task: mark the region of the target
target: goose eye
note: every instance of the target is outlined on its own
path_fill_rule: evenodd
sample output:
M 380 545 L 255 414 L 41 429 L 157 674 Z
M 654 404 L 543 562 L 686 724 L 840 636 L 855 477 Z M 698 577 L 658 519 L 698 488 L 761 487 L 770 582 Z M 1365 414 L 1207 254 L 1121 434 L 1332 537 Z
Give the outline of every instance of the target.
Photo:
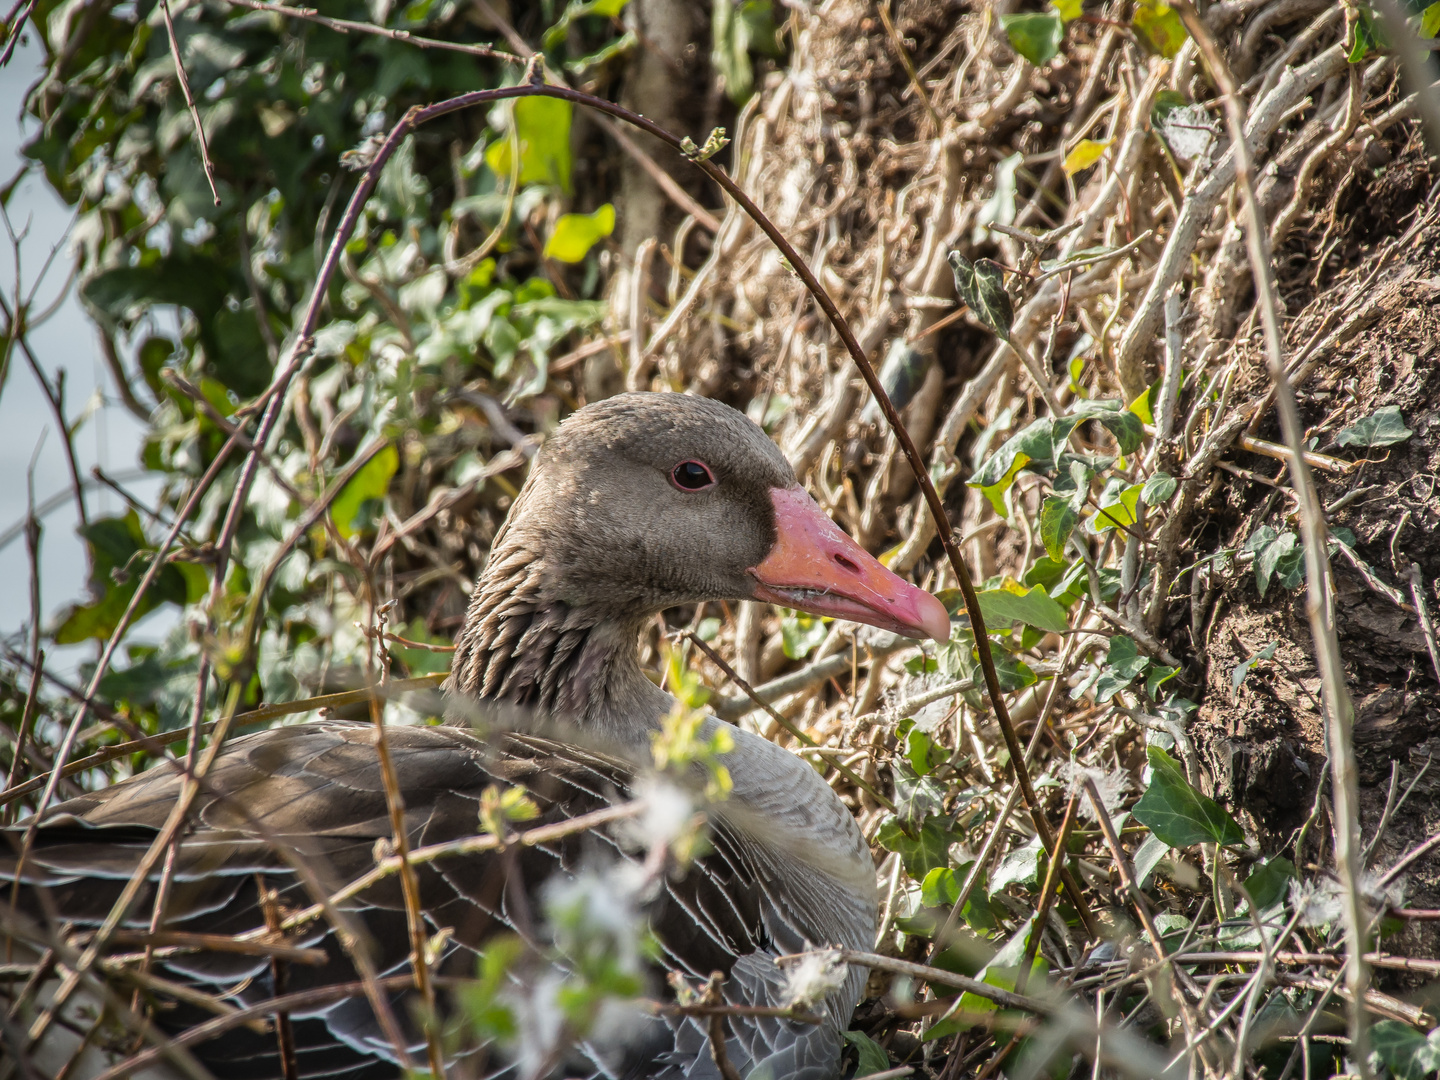
M 699 461 L 687 460 L 676 465 L 671 471 L 671 480 L 676 487 L 685 491 L 701 491 L 714 486 L 716 481 L 709 467 Z

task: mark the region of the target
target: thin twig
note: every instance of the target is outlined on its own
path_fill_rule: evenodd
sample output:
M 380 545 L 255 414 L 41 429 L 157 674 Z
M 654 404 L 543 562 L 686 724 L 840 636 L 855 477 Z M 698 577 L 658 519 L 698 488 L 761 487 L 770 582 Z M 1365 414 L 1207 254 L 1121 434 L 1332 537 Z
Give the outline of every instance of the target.
M 492 834 L 484 834 L 412 849 L 407 854 L 404 860 L 398 855 L 388 856 L 372 870 L 351 882 L 328 897 L 328 905 L 339 905 L 392 874 L 398 873 L 404 865 L 417 866 L 443 858 L 479 854 L 517 845 L 532 847 L 641 814 L 648 806 L 643 800 L 632 800 L 546 826 L 542 826 L 503 838 Z M 280 924 L 280 930 L 289 931 L 325 913 L 325 905 L 315 904 L 290 915 Z M 259 932 L 239 936 L 243 939 Z
M 198 149 L 204 171 L 216 208 L 222 204 L 216 185 L 215 173 L 201 119 L 190 87 L 181 56 L 168 0 L 159 0 L 166 26 L 170 49 L 179 83 L 195 130 Z
M 1410 590 L 1422 632 L 1437 680 L 1440 681 L 1440 652 L 1425 596 L 1424 584 L 1418 564 L 1411 562 L 1407 576 L 1410 583 Z
M 357 32 L 401 41 L 421 47 L 452 51 L 507 63 L 524 64 L 524 58 L 485 45 L 460 43 L 416 35 L 406 31 L 387 28 L 372 23 L 333 18 L 322 15 L 315 9 L 254 0 L 224 0 L 224 2 L 257 11 L 269 12 L 314 23 L 341 33 Z
M 1015 984 L 1017 993 L 1023 993 L 1038 952 L 1039 942 L 1043 935 L 1056 891 L 1058 869 L 1065 864 L 1068 857 L 1067 847 L 1076 816 L 1079 795 L 1078 791 L 1071 794 L 1056 840 L 1056 846 L 1050 853 L 1049 861 L 1031 934 L 1027 945 L 1024 959 Z

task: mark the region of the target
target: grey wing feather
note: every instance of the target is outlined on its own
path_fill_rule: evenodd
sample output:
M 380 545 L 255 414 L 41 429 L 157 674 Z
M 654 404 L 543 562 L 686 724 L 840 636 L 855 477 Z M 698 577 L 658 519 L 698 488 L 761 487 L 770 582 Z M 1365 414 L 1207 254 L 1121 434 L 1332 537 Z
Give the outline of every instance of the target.
M 370 726 L 333 722 L 282 728 L 237 739 L 218 755 L 177 856 L 165 928 L 216 934 L 240 934 L 266 925 L 260 883 L 289 911 L 312 902 L 304 886 L 256 825 L 296 850 L 329 890 L 373 868 L 375 840 L 391 835 L 384 790 Z M 725 1000 L 739 1004 L 783 1004 L 786 978 L 772 957 L 814 942 L 855 945 L 874 929 L 873 889 L 844 912 L 845 881 L 796 871 L 767 841 L 765 825 L 736 806 L 714 820 L 712 851 L 681 877 L 666 880 L 647 913 L 662 950 L 662 968 L 698 981 L 716 970 L 726 973 Z M 491 785 L 523 784 L 541 809 L 540 823 L 566 819 L 630 797 L 636 771 L 616 758 L 530 734 L 478 737 L 458 728 L 395 727 L 388 733 L 413 845 L 439 843 L 476 833 L 481 793 Z M 123 784 L 58 805 L 47 817 L 22 874 L 21 907 L 40 919 L 48 908 L 77 929 L 96 926 L 104 918 L 174 805 L 181 777 L 174 765 L 162 765 Z M 607 858 L 635 858 L 612 834 L 597 830 L 512 855 L 509 863 L 496 854 L 441 860 L 418 869 L 428 933 L 453 930 L 439 963 L 441 973 L 470 976 L 488 940 L 500 932 L 526 929 L 544 879 L 574 870 L 601 849 Z M 859 994 L 861 973 L 854 971 L 819 1026 L 772 1020 L 729 1020 L 728 1053 L 743 1075 L 822 1079 L 837 1076 L 841 1031 Z M 301 1077 L 394 1077 L 394 1056 L 366 999 L 357 996 L 292 1014 Z M 708 1076 L 713 1068 L 703 1024 L 675 1018 L 644 1023 L 628 1047 L 592 1047 L 590 1058 L 566 1063 L 565 1074 L 652 1077 Z M 266 957 L 193 951 L 159 958 L 156 973 L 245 1007 L 273 996 L 273 968 Z M 381 974 L 408 972 L 408 935 L 400 884 L 392 876 L 343 905 L 358 921 Z M 196 1050 L 220 1080 L 268 1080 L 280 1074 L 274 1036 L 236 1028 Z M 333 926 L 316 920 L 294 942 L 325 951 L 323 965 L 286 965 L 290 992 L 358 978 Z M 175 1032 L 210 1017 L 193 1006 L 174 1003 L 156 1012 L 159 1023 Z M 148 929 L 155 874 L 123 925 Z M 14 879 L 15 856 L 0 852 L 0 882 Z M 404 995 L 395 995 L 396 1016 L 409 1017 Z M 652 991 L 665 994 L 664 971 L 657 971 Z M 418 1031 L 410 1029 L 411 1051 L 422 1051 Z

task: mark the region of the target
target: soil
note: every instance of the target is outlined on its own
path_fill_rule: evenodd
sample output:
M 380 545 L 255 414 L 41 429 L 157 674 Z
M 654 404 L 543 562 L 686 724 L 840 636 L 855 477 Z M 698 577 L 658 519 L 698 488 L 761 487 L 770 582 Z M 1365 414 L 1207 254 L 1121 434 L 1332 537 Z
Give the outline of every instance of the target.
M 1325 283 L 1329 267 L 1295 256 L 1305 238 L 1280 259 L 1283 288 L 1294 312 L 1312 274 L 1323 282 L 1305 298 L 1304 312 L 1324 312 L 1342 305 L 1361 282 L 1375 306 L 1375 321 L 1321 363 L 1296 396 L 1319 452 L 1360 464 L 1348 473 L 1313 469 L 1332 530 L 1349 529 L 1371 581 L 1343 556 L 1332 558 L 1337 628 L 1355 715 L 1353 738 L 1360 770 L 1363 842 L 1373 839 L 1394 778 L 1400 793 L 1413 789 L 1375 844 L 1369 866 L 1383 869 L 1440 828 L 1440 655 L 1414 606 L 1410 567 L 1418 566 L 1418 586 L 1433 621 L 1440 612 L 1440 309 L 1440 228 L 1432 223 L 1400 250 L 1385 250 L 1383 240 L 1400 236 L 1424 209 L 1436 176 L 1413 147 L 1386 167 L 1358 166 L 1339 183 L 1333 229 L 1349 250 L 1333 264 L 1351 269 Z M 1291 844 L 1315 807 L 1317 786 L 1328 769 L 1320 692 L 1302 586 L 1292 592 L 1273 582 L 1262 599 L 1250 562 L 1234 557 L 1216 562 L 1214 607 L 1192 623 L 1204 627 L 1198 648 L 1188 627 L 1174 638 L 1205 661 L 1202 703 L 1191 731 L 1217 798 L 1227 803 L 1270 853 Z M 1239 550 L 1257 527 L 1298 530 L 1293 499 L 1263 481 L 1288 482 L 1281 461 L 1237 450 L 1228 460 L 1254 478 L 1225 473 L 1209 496 L 1206 536 L 1193 558 L 1226 548 Z M 1412 437 L 1387 448 L 1355 449 L 1335 445 L 1340 429 L 1386 406 L 1398 406 Z M 1407 877 L 1405 906 L 1440 909 L 1440 856 L 1421 860 Z M 1440 955 L 1440 930 L 1431 922 L 1412 922 L 1385 947 L 1412 956 Z M 1294 860 L 1322 866 L 1330 862 L 1330 821 L 1322 816 Z M 1259 661 L 1237 690 L 1231 678 L 1236 667 L 1274 643 L 1273 658 Z M 1256 344 L 1248 378 L 1258 396 L 1266 378 Z M 1297 316 L 1288 348 L 1303 347 L 1309 327 Z M 1272 417 L 1256 435 L 1279 442 L 1278 424 Z

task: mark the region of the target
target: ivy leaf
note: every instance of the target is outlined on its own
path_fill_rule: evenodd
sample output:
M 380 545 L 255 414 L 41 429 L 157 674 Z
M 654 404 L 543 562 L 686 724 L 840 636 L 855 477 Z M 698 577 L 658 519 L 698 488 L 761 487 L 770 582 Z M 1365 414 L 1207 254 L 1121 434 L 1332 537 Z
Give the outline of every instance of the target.
M 388 491 L 390 482 L 398 469 L 399 459 L 398 450 L 389 444 L 377 453 L 350 478 L 331 505 L 331 516 L 342 539 L 348 540 L 365 530 L 374 516 L 361 514 L 365 503 L 382 498 Z
M 905 757 L 918 777 L 926 777 L 946 755 L 936 747 L 933 741 L 927 733 L 917 728 L 913 728 L 906 734 L 905 747 Z M 939 761 L 934 760 L 938 757 Z
M 1174 59 L 1187 39 L 1187 33 L 1177 13 L 1162 0 L 1141 0 L 1132 18 L 1132 25 L 1156 52 L 1168 59 Z
M 956 868 L 938 867 L 929 871 L 922 882 L 920 900 L 922 908 L 945 910 L 952 907 L 958 899 L 964 879 L 974 864 L 966 863 Z M 982 875 L 960 914 L 971 928 L 983 933 L 992 933 L 996 924 L 994 911 L 988 899 Z M 924 921 L 917 917 L 901 928 L 904 933 L 932 937 L 940 927 L 932 917 Z M 973 973 L 978 965 L 974 967 L 966 965 L 964 973 Z
M 1016 883 L 1033 887 L 1038 885 L 1040 859 L 1044 852 L 1038 837 L 1033 837 L 1023 846 L 1013 850 L 1003 857 L 995 868 L 989 884 L 989 891 L 991 895 L 1002 891 L 1011 884 Z
M 1257 665 L 1259 661 L 1272 659 L 1278 646 L 1278 642 L 1272 642 L 1254 655 L 1234 667 L 1231 674 L 1232 688 L 1232 696 L 1236 694 L 1248 675 Z
M 972 264 L 957 252 L 951 251 L 948 257 L 954 276 L 957 291 L 964 302 L 981 322 L 1003 341 L 1009 342 L 1014 315 L 1012 303 L 1003 283 L 1003 268 L 992 260 L 981 259 Z M 1058 16 L 1021 15 L 1017 16 L 1002 16 L 1002 23 L 1007 19 L 1050 18 L 1058 25 Z
M 977 595 L 986 625 L 992 629 L 1007 627 L 1019 622 L 1053 633 L 1065 633 L 1069 628 L 1065 610 L 1038 584 L 1026 590 L 1024 586 L 1012 579 L 1007 579 L 999 588 L 981 590 Z
M 630 0 L 571 0 L 560 19 L 546 31 L 542 39 L 542 48 L 548 52 L 562 45 L 574 20 L 587 15 L 594 15 L 610 18 L 618 17 Z
M 1135 641 L 1126 635 L 1117 635 L 1111 638 L 1105 665 L 1099 672 L 1094 684 L 1096 703 L 1107 702 L 1117 692 L 1129 686 L 1150 664 L 1150 659 L 1141 653 Z
M 1003 693 L 1012 693 L 1035 684 L 1039 680 L 1034 671 L 1020 659 L 1006 652 L 998 651 L 992 657 L 996 670 L 997 680 Z M 983 682 L 983 677 L 978 664 L 978 650 L 972 650 L 972 656 L 976 665 L 975 676 L 977 684 Z
M 1151 699 L 1157 699 L 1157 692 L 1160 686 L 1179 673 L 1180 668 L 1165 665 L 1153 664 L 1149 667 L 1146 679 L 1146 692 Z
M 1064 21 L 1058 12 L 1006 14 L 1000 17 L 1000 23 L 1016 53 L 1037 66 L 1042 66 L 1057 54 L 1064 35 Z
M 1291 531 L 1277 533 L 1271 526 L 1262 526 L 1253 533 L 1242 550 L 1255 554 L 1255 571 L 1257 587 L 1261 600 L 1266 596 L 1271 580 L 1277 575 L 1283 587 L 1294 590 L 1303 580 L 1303 549 L 1297 535 Z
M 1144 423 L 1154 425 L 1154 417 L 1153 413 L 1154 399 L 1159 389 L 1159 380 L 1142 391 L 1127 407 L 1127 410 L 1132 413 Z
M 917 775 L 901 764 L 894 768 L 896 816 L 904 826 L 912 829 L 942 813 L 946 791 L 943 786 L 927 776 Z M 927 745 L 929 741 L 924 734 L 912 729 L 909 735 L 918 735 Z
M 947 867 L 936 867 L 926 875 L 921 885 L 921 902 L 923 906 L 938 908 L 951 906 L 958 900 L 961 886 L 961 882 L 954 869 Z
M 1147 880 L 1155 868 L 1171 849 L 1169 845 L 1152 833 L 1135 853 L 1133 862 L 1136 880 L 1144 887 Z
M 1143 442 L 1144 432 L 1141 420 L 1117 399 L 1104 399 L 1079 402 L 1073 415 L 1077 420 L 1086 419 L 1099 421 L 1116 439 L 1121 455 L 1129 455 L 1139 449 Z
M 1434 38 L 1440 35 L 1440 0 L 1436 1 L 1422 11 L 1419 34 L 1423 38 Z
M 811 651 L 823 642 L 828 631 L 822 618 L 797 611 L 786 610 L 781 620 L 782 640 L 782 647 L 786 657 L 793 660 L 803 659 Z
M 1008 440 L 990 456 L 967 484 L 980 489 L 1000 516 L 1008 516 L 1004 496 L 1020 471 L 1030 465 L 1050 464 L 1056 460 L 1076 422 L 1072 417 L 1042 418 L 1034 421 Z
M 880 1045 L 867 1035 L 858 1031 L 847 1031 L 843 1033 L 844 1042 L 856 1050 L 858 1062 L 854 1075 L 855 1080 L 889 1070 L 890 1062 L 887 1052 Z
M 1102 141 L 1082 139 L 1064 159 L 1063 168 L 1066 175 L 1071 177 L 1097 163 L 1115 140 L 1109 139 Z M 1079 7 L 1078 3 L 1074 6 Z
M 148 567 L 152 548 L 133 509 L 122 516 L 98 519 L 77 530 L 89 549 L 92 567 L 90 583 L 92 593 L 98 598 L 89 603 L 68 608 L 52 635 L 57 644 L 75 644 L 90 638 L 107 639 L 118 624 Z M 204 593 L 204 574 L 195 574 L 196 584 L 192 587 L 189 573 L 199 569 L 190 564 L 170 563 L 163 567 L 140 602 L 136 617 L 142 616 L 166 601 L 181 605 L 198 600 Z
M 1171 847 L 1183 848 L 1200 843 L 1235 845 L 1244 844 L 1244 833 L 1231 815 L 1216 803 L 1193 788 L 1188 782 L 1180 765 L 1161 748 L 1152 746 L 1146 750 L 1152 774 L 1150 786 L 1131 812 L 1135 819 L 1150 828 L 1154 834 Z
M 1177 479 L 1165 472 L 1159 471 L 1149 478 L 1145 483 L 1142 489 L 1142 495 L 1147 505 L 1156 506 L 1163 504 L 1173 495 L 1179 485 Z
M 1096 533 L 1115 528 L 1127 528 L 1136 524 L 1138 520 L 1138 504 L 1144 485 L 1116 486 L 1113 479 L 1098 501 L 1098 509 L 1092 519 Z M 1123 480 L 1116 478 L 1122 484 Z
M 934 658 L 921 654 L 906 660 L 903 666 L 905 671 L 911 675 L 933 674 L 939 670 L 938 661 Z M 946 590 L 957 592 L 959 590 Z
M 1440 1070 L 1440 1028 L 1431 1031 L 1428 1036 L 1423 1036 L 1408 1024 L 1392 1020 L 1384 1020 L 1375 1024 L 1371 1030 L 1372 1048 L 1372 1065 L 1383 1064 L 1395 1080 L 1422 1080 Z
M 1385 37 L 1375 19 L 1372 9 L 1367 4 L 1360 4 L 1357 8 L 1358 17 L 1355 26 L 1354 36 L 1347 58 L 1350 63 L 1360 63 L 1373 50 L 1386 46 Z
M 1340 431 L 1336 438 L 1337 445 L 1364 448 L 1389 446 L 1406 441 L 1415 433 L 1406 427 L 1399 406 L 1386 406 Z
M 1049 557 L 1057 562 L 1062 561 L 1065 548 L 1079 519 L 1079 515 L 1072 506 L 1071 500 L 1053 495 L 1046 497 L 1042 506 L 1039 521 L 1041 538 Z
M 884 848 L 899 853 L 910 877 L 922 881 L 931 870 L 949 865 L 949 847 L 964 837 L 954 831 L 940 817 L 931 817 L 913 831 L 907 831 L 898 818 L 891 814 L 881 823 L 876 835 L 877 840 Z
M 1297 869 L 1291 861 L 1282 857 L 1275 857 L 1257 865 L 1242 884 L 1253 902 L 1255 911 L 1260 912 L 1272 907 L 1286 899 L 1290 881 L 1298 878 Z
M 560 216 L 551 235 L 544 246 L 544 257 L 571 264 L 580 262 L 598 241 L 612 234 L 615 223 L 615 211 L 612 203 L 606 203 L 590 214 L 569 213 Z
M 1020 968 L 1023 963 L 1030 935 L 1034 930 L 1036 918 L 1032 915 L 995 955 L 980 974 L 981 981 L 1012 992 L 1017 984 Z M 966 992 L 957 1003 L 956 1012 L 965 1014 L 997 1012 L 998 1007 L 988 999 Z M 947 1018 L 933 1025 L 922 1037 L 922 1041 L 930 1041 L 970 1026 L 972 1021 L 964 1017 Z M 1033 988 L 1040 985 L 1049 965 L 1038 951 L 1027 984 Z

